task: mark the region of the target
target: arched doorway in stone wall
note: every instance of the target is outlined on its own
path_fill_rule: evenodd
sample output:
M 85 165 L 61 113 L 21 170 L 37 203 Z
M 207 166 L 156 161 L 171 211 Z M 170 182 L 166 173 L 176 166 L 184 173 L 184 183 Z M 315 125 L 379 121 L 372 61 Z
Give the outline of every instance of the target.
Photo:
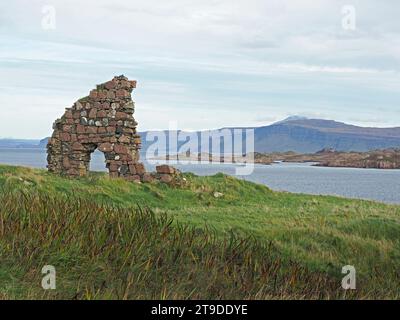
M 68 175 L 77 176 L 84 176 L 88 174 L 91 168 L 92 158 L 97 150 L 97 155 L 101 152 L 103 159 L 104 167 L 112 177 L 125 176 L 141 174 L 142 167 L 139 163 L 140 167 L 138 171 L 138 166 L 130 162 L 138 162 L 136 151 L 123 145 L 117 143 L 115 144 L 107 142 L 99 144 L 97 143 L 84 143 L 74 142 L 69 144 L 65 143 L 62 147 L 64 151 L 68 151 L 69 157 L 63 157 L 63 162 L 62 166 Z
M 94 152 L 90 154 L 90 162 L 89 167 L 91 172 L 108 172 L 108 170 L 106 167 L 106 161 L 105 154 L 96 148 Z

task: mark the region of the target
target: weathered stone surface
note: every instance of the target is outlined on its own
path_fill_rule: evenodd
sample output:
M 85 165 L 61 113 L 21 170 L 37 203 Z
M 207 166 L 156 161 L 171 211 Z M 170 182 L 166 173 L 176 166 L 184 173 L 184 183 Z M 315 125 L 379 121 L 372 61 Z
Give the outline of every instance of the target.
M 89 118 L 93 119 L 96 118 L 97 114 L 97 110 L 96 108 L 92 108 L 89 113 Z
M 75 151 L 84 151 L 85 149 L 85 148 L 82 144 L 78 142 L 74 142 L 72 145 L 72 150 Z
M 91 97 L 89 98 L 96 99 L 97 97 L 97 91 L 95 90 L 93 90 L 91 91 L 89 96 Z
M 97 134 L 97 127 L 89 126 L 87 128 L 86 126 L 86 130 L 85 128 L 87 134 Z
M 116 112 L 115 119 L 118 120 L 123 120 L 127 119 L 127 113 L 125 112 Z
M 113 145 L 111 143 L 107 142 L 105 143 L 103 143 L 99 145 L 99 148 L 98 146 L 99 151 L 104 152 L 109 152 L 113 151 Z
M 59 119 L 55 121 L 53 126 L 54 132 L 48 143 L 48 167 L 49 171 L 74 177 L 87 175 L 89 169 L 90 155 L 97 149 L 104 153 L 110 178 L 122 177 L 129 181 L 147 183 L 158 180 L 164 183 L 169 183 L 173 182 L 179 171 L 167 165 L 157 166 L 157 173 L 147 173 L 143 164 L 139 162 L 139 152 L 141 140 L 136 130 L 137 123 L 133 117 L 134 109 L 134 104 L 131 98 L 131 92 L 136 86 L 136 81 L 129 81 L 125 76 L 119 76 L 103 84 L 98 85 L 95 90 L 91 91 L 88 97 L 83 98 L 73 104 L 72 108 L 67 108 L 64 115 Z
M 72 111 L 71 110 L 67 110 L 65 113 L 65 118 L 68 119 L 72 119 L 73 117 Z
M 149 183 L 147 182 L 151 182 L 155 180 L 154 176 L 150 173 L 144 173 L 142 177 L 142 182 Z
M 171 183 L 173 181 L 173 177 L 171 175 L 167 174 L 161 174 L 160 177 L 160 181 L 164 183 Z
M 104 153 L 107 160 L 107 166 L 111 177 L 123 177 L 131 181 L 140 181 L 146 172 L 143 164 L 139 163 L 138 157 L 140 145 L 135 142 L 136 125 L 134 132 L 128 133 L 123 129 L 129 129 L 135 121 L 132 112 L 123 106 L 133 106 L 131 95 L 132 90 L 135 86 L 136 81 L 128 81 L 126 77 L 120 76 L 98 86 L 97 89 L 91 91 L 88 97 L 81 99 L 74 104 L 72 108 L 68 108 L 63 116 L 55 122 L 53 135 L 48 144 L 48 169 L 52 172 L 74 176 L 86 175 L 89 169 L 90 154 L 97 149 Z
M 69 142 L 70 140 L 70 134 L 63 132 L 61 132 L 60 135 L 60 140 L 63 142 Z
M 161 166 L 157 166 L 156 169 L 157 173 L 162 174 L 175 174 L 176 170 L 176 169 L 170 166 L 166 165 L 159 165 Z
M 136 169 L 135 165 L 131 164 L 129 165 L 129 169 L 132 175 L 136 175 Z
M 125 135 L 123 135 L 117 140 L 121 143 L 129 143 L 131 139 L 127 136 Z
M 120 155 L 125 154 L 129 151 L 128 150 L 126 146 L 118 144 L 119 145 L 115 145 L 114 147 L 114 151 Z
M 138 163 L 135 165 L 136 171 L 136 173 L 139 175 L 143 175 L 145 173 L 145 169 L 143 164 L 142 163 Z
M 105 87 L 110 90 L 115 88 L 117 85 L 118 84 L 114 81 L 110 81 L 106 83 L 105 82 Z

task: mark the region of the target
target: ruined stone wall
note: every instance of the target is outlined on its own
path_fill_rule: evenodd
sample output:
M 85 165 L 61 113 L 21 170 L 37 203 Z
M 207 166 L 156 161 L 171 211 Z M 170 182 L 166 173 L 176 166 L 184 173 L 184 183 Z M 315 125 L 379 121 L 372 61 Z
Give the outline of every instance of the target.
M 88 96 L 77 101 L 71 108 L 67 108 L 61 119 L 56 120 L 53 126 L 54 132 L 48 143 L 48 170 L 52 172 L 74 177 L 85 176 L 88 172 L 92 153 L 97 149 L 104 153 L 108 170 L 111 177 L 122 177 L 132 181 L 149 180 L 149 176 L 145 172 L 143 164 L 139 162 L 140 137 L 136 131 L 137 123 L 133 117 L 134 109 L 134 103 L 131 98 L 131 92 L 136 86 L 136 81 L 129 81 L 125 76 L 118 76 L 92 90 Z

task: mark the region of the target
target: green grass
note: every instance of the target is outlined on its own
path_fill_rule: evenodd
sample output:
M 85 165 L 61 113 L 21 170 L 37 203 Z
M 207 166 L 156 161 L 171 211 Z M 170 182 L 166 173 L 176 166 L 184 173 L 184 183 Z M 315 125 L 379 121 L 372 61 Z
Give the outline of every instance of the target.
M 129 183 L 122 180 L 112 180 L 99 173 L 80 179 L 68 179 L 49 174 L 45 171 L 18 167 L 0 166 L 0 259 L 0 298 L 84 298 L 95 299 L 118 298 L 136 299 L 147 298 L 243 298 L 247 299 L 288 298 L 400 298 L 400 206 L 326 196 L 316 196 L 274 192 L 266 187 L 219 174 L 211 177 L 199 177 L 188 174 L 172 187 L 160 183 L 148 184 Z M 45 264 L 53 264 L 57 270 L 57 290 L 50 292 L 40 288 L 40 269 Z M 340 289 L 343 265 L 354 265 L 357 271 L 357 290 L 351 292 Z M 214 192 L 223 192 L 223 197 L 215 198 Z

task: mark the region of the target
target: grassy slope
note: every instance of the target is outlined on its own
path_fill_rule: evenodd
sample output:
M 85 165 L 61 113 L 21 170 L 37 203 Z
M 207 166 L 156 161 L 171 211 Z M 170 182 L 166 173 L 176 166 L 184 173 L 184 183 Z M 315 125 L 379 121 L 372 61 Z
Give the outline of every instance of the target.
M 274 250 L 268 253 L 282 260 L 282 269 L 291 268 L 293 261 L 305 269 L 304 274 L 322 274 L 328 276 L 322 281 L 336 281 L 340 287 L 341 268 L 345 265 L 352 265 L 356 266 L 359 291 L 358 297 L 399 297 L 400 277 L 398 267 L 400 263 L 400 207 L 386 205 L 368 201 L 350 200 L 336 197 L 301 195 L 273 192 L 263 186 L 235 179 L 221 174 L 211 177 L 197 177 L 190 175 L 185 175 L 187 182 L 182 185 L 171 188 L 161 184 L 150 184 L 140 185 L 119 180 L 110 180 L 101 174 L 95 174 L 89 178 L 77 180 L 71 180 L 51 175 L 43 171 L 16 167 L 0 166 L 0 186 L 4 192 L 20 190 L 52 197 L 65 197 L 70 200 L 79 197 L 85 199 L 90 203 L 104 204 L 122 208 L 133 208 L 138 204 L 142 207 L 150 207 L 158 216 L 165 212 L 174 218 L 176 222 L 202 229 L 211 229 L 210 234 L 215 234 L 223 241 L 227 234 L 234 233 L 242 237 L 255 236 L 262 245 L 273 241 Z M 258 296 L 254 292 L 247 297 L 268 297 L 268 293 Z M 225 194 L 220 199 L 213 196 L 215 191 Z M 222 297 L 236 297 L 228 294 L 217 294 Z M 186 290 L 184 294 L 171 297 L 183 297 L 187 294 Z

